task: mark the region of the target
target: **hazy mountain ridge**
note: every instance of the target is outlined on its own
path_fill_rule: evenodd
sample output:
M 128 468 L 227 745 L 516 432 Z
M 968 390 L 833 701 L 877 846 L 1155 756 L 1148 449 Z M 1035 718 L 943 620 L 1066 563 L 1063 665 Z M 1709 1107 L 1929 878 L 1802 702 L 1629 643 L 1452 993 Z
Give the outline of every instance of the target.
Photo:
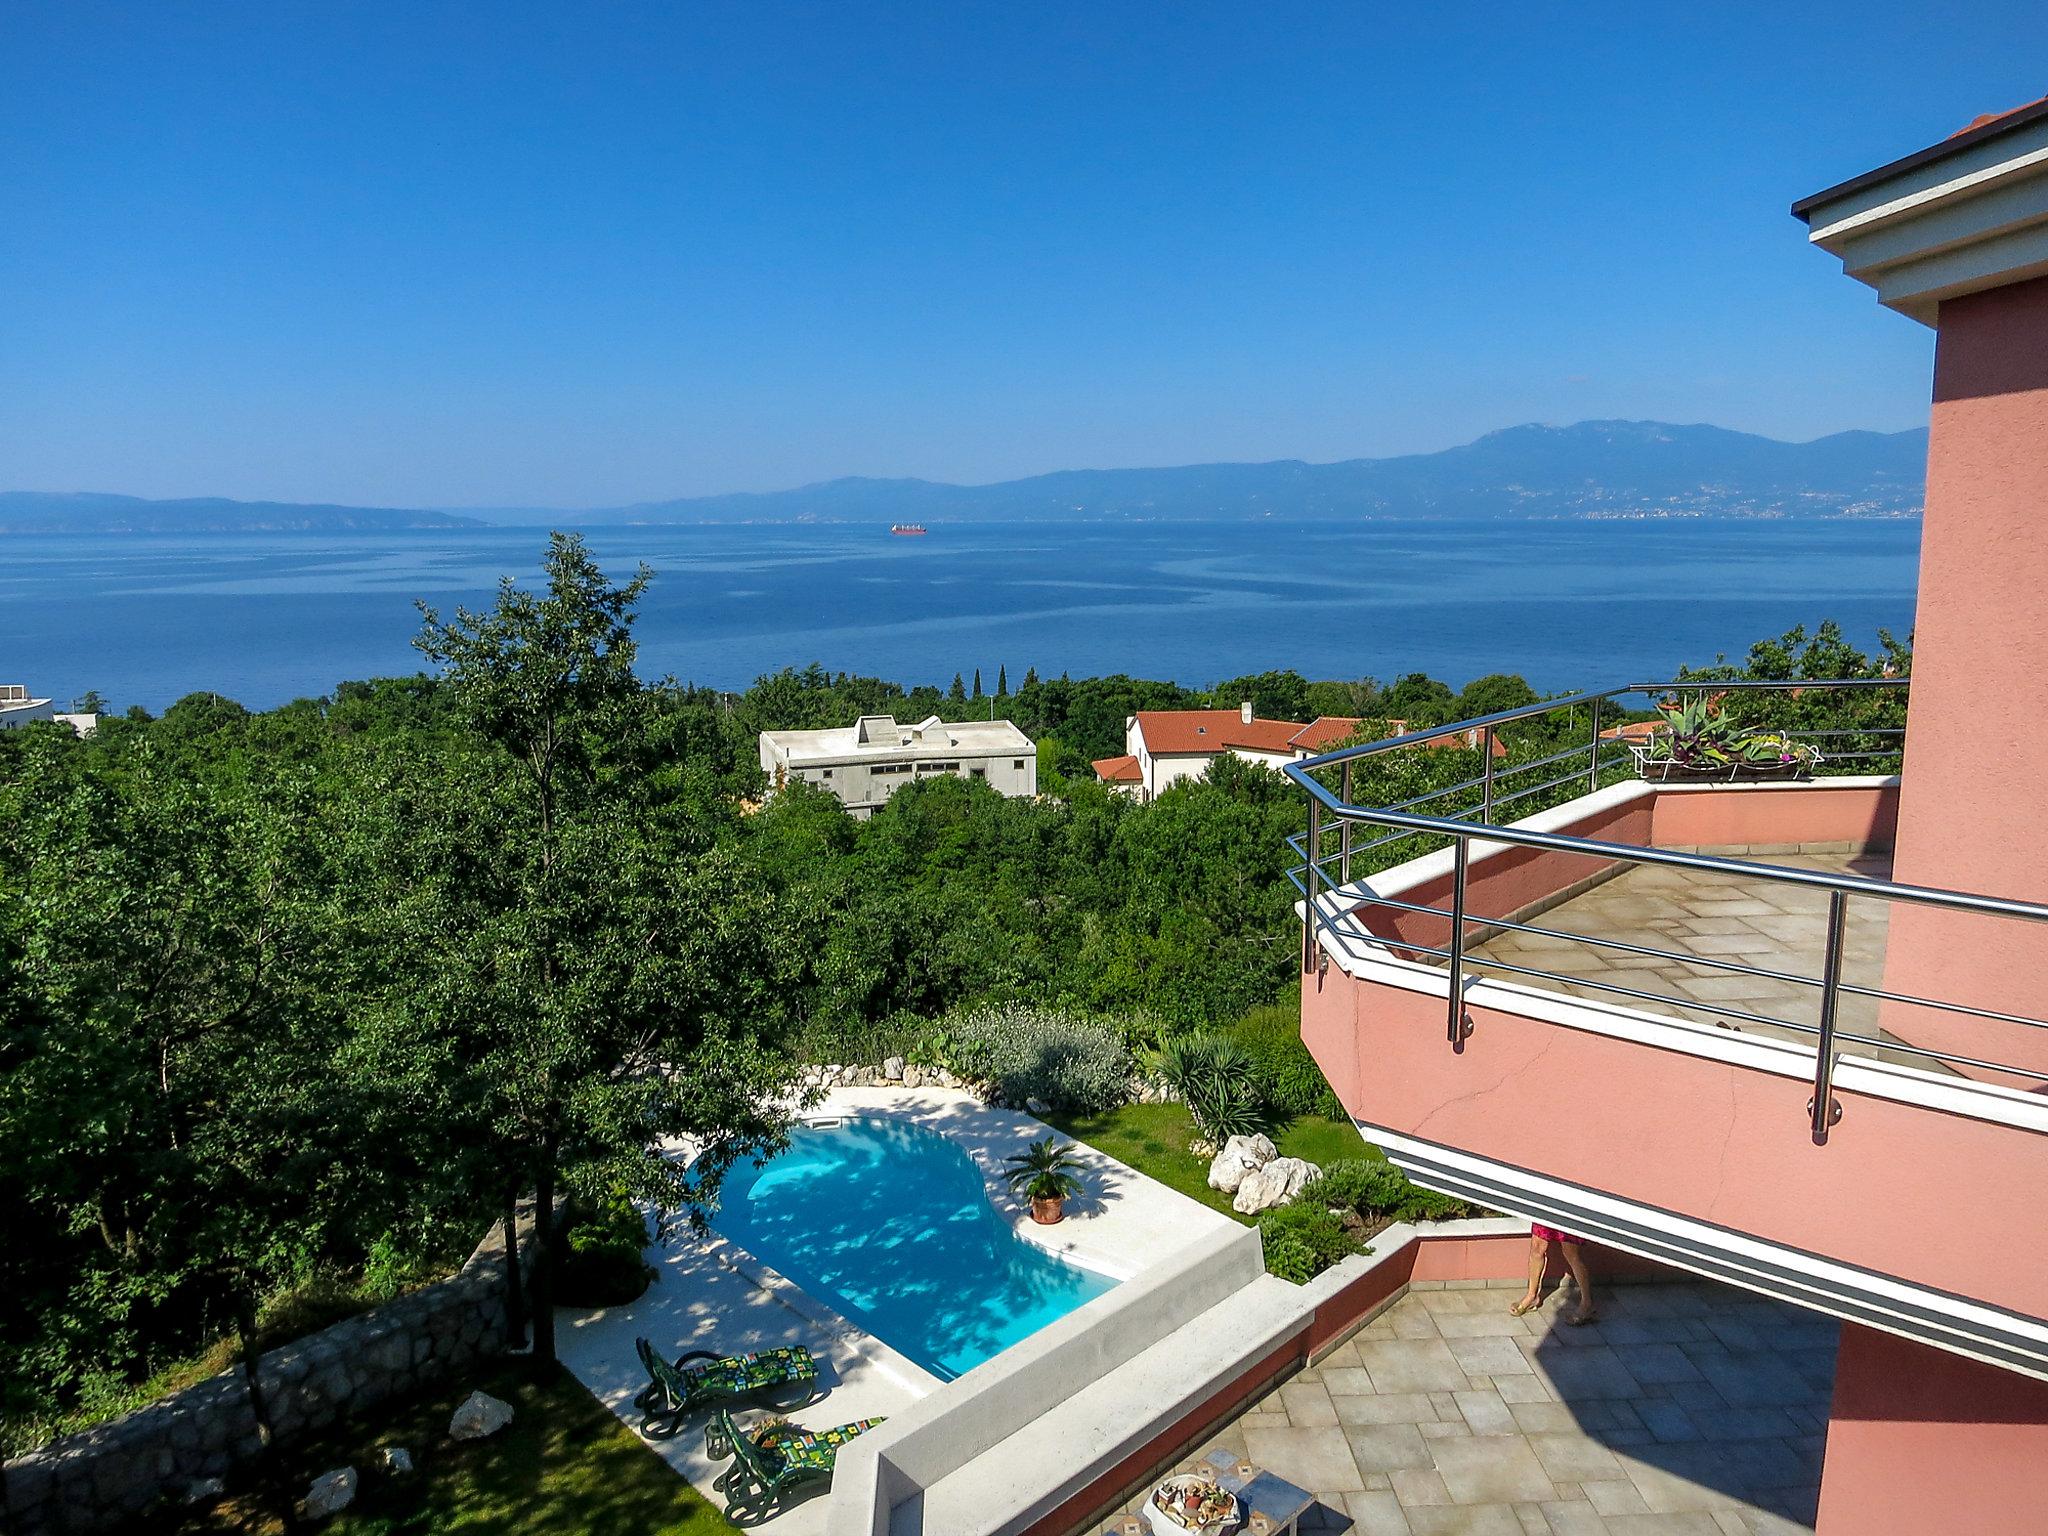
M 427 509 L 378 508 L 205 498 L 158 500 L 102 493 L 0 492 L 0 533 L 183 533 L 385 531 L 408 529 L 443 529 L 486 526 L 481 520 L 467 515 Z
M 691 498 L 617 509 L 635 522 L 893 518 L 1034 520 L 1100 517 L 1501 517 L 1910 515 L 1921 509 L 1926 432 L 1846 432 L 1799 445 L 1715 427 L 1639 422 L 1587 422 L 1568 427 L 1522 426 L 1491 433 L 1470 444 L 1429 454 L 1317 464 L 1294 460 L 1111 470 L 1070 470 L 982 486 L 957 486 L 918 480 L 841 479 L 781 492 Z
M 727 494 L 577 511 L 539 508 L 471 509 L 467 514 L 229 501 L 144 502 L 136 498 L 0 493 L 0 531 L 164 531 L 437 528 L 496 524 L 569 526 L 625 523 L 1272 518 L 1306 519 L 1499 517 L 1511 518 L 1911 516 L 1921 510 L 1927 432 L 1845 432 L 1798 444 L 1712 426 L 1590 420 L 1566 427 L 1523 425 L 1487 434 L 1472 443 L 1428 454 L 1316 464 L 1295 460 L 1107 470 L 1068 470 L 974 487 L 914 479 L 842 478 L 775 492 Z M 69 514 L 99 521 L 53 522 L 69 508 L 102 503 L 120 506 Z

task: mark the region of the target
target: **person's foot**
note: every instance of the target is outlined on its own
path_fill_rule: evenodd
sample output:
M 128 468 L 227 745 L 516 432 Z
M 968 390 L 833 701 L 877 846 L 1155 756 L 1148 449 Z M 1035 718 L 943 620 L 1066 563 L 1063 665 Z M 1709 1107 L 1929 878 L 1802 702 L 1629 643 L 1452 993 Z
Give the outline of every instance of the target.
M 1539 1305 L 1540 1297 L 1532 1295 L 1526 1295 L 1510 1305 L 1509 1311 L 1512 1316 L 1521 1317 L 1534 1310 Z
M 1584 1326 L 1598 1320 L 1598 1310 L 1590 1306 L 1584 1306 L 1574 1312 L 1568 1319 L 1569 1324 L 1573 1326 Z

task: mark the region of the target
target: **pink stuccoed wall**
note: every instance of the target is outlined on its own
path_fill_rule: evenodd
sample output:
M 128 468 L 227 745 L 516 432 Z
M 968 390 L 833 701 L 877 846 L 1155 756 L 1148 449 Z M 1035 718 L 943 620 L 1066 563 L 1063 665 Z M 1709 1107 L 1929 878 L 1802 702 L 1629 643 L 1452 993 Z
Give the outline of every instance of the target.
M 2048 653 L 2048 301 L 2048 277 L 1941 303 L 1908 730 L 1894 879 L 1907 882 L 2048 902 Z M 1895 913 L 1887 954 L 1887 989 L 2039 1017 L 2048 1014 L 2048 927 L 1925 911 Z M 1888 1006 L 1884 1026 L 1914 1042 L 2048 1072 L 2048 1031 Z
M 1335 967 L 1303 978 L 1303 1035 L 1343 1104 L 1361 1121 L 2032 1315 L 2048 1317 L 2048 1266 L 2036 1224 L 2016 1223 L 2013 1199 L 1994 1193 L 2048 1188 L 2048 1137 L 1837 1089 L 1845 1111 L 1826 1146 L 1813 1145 L 1807 1109 L 1810 1082 L 1537 1020 L 1495 1007 L 1470 1006 L 1473 1033 L 1459 1052 L 1448 1044 L 1443 998 L 1357 980 Z
M 2036 1536 L 2048 1527 L 2048 1384 L 1852 1324 L 1843 1325 L 1817 1522 L 1817 1536 L 1909 1536 L 1951 1532 L 1977 1536 Z
M 1890 848 L 1895 837 L 1899 798 L 1897 784 L 1838 786 L 1824 777 L 1805 784 L 1760 784 L 1722 788 L 1660 786 L 1653 803 L 1651 841 L 1659 847 L 1775 847 L 1794 844 L 1852 844 L 1860 848 Z M 1770 862 L 1770 854 L 1743 855 L 1759 862 Z

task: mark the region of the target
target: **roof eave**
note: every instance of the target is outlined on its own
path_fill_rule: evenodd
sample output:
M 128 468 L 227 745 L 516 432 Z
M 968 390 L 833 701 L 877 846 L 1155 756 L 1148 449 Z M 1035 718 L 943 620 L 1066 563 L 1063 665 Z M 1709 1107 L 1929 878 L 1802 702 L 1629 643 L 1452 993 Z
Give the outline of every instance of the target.
M 1965 151 L 2048 116 L 2048 98 L 2044 98 L 1895 160 L 1793 202 L 1790 213 L 1811 225 L 1810 214 L 1817 208 Z

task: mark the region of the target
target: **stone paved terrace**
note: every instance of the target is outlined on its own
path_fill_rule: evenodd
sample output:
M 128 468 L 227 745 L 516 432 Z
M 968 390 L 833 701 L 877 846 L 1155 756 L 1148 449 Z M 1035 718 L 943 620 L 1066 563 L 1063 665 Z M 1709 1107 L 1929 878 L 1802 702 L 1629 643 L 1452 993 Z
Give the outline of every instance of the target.
M 1596 1323 L 1568 1327 L 1569 1286 L 1549 1294 L 1540 1310 L 1518 1320 L 1506 1312 L 1517 1291 L 1497 1286 L 1411 1290 L 1314 1367 L 1300 1371 L 1195 1449 L 1186 1466 L 1217 1447 L 1243 1457 L 1318 1495 L 1301 1529 L 1370 1536 L 1770 1536 L 1812 1530 L 1839 1331 L 1834 1320 L 1704 1281 L 1607 1288 Z M 1086 1531 L 1124 1531 L 1140 1505 L 1138 1499 Z
M 1501 979 L 1809 1045 L 1813 1036 L 1725 1017 L 1713 1005 L 1810 1025 L 1818 1022 L 1819 989 L 1720 969 L 1717 960 L 1818 978 L 1823 967 L 1827 896 L 1823 891 L 1660 866 L 1636 866 L 1528 921 L 1560 933 L 1588 935 L 1673 952 L 1677 959 L 1642 956 L 1562 938 L 1505 931 L 1470 952 L 1472 969 L 1485 973 L 1488 958 L 1555 973 L 1557 980 L 1492 972 Z M 1880 985 L 1889 904 L 1852 898 L 1846 906 L 1843 980 L 1858 985 Z M 1774 854 L 1754 856 L 1760 862 L 1884 879 L 1890 874 L 1889 854 Z M 1838 1026 L 1846 1031 L 1876 1036 L 1877 1000 L 1844 994 L 1837 1008 Z M 1574 979 L 1631 987 L 1706 1006 L 1629 998 Z M 1940 1064 L 1904 1053 L 1873 1050 L 1866 1053 L 1931 1070 L 1947 1070 Z

